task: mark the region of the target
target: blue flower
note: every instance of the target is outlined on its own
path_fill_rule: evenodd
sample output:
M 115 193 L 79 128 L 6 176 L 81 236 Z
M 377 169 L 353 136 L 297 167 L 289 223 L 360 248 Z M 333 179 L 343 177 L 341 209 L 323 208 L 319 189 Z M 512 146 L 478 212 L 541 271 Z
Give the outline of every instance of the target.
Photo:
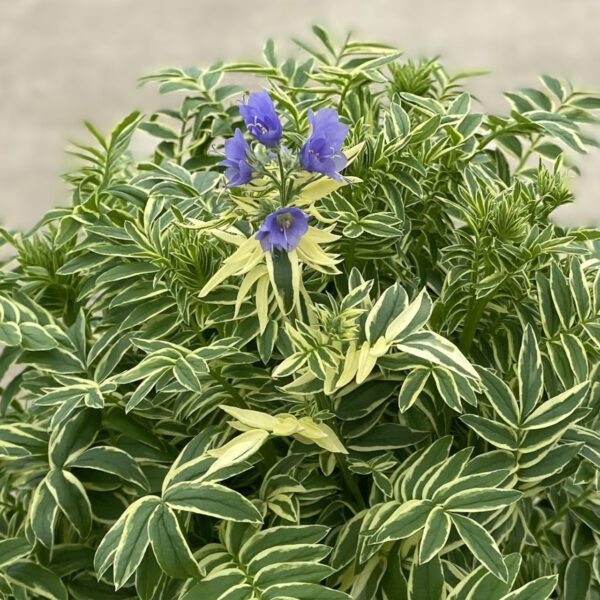
M 255 236 L 255 239 L 259 240 L 262 248 L 266 252 L 275 249 L 290 251 L 295 249 L 298 245 L 302 237 L 308 230 L 308 222 L 309 216 L 299 209 L 295 207 L 285 207 L 277 210 L 266 217 L 265 221 Z
M 253 169 L 247 160 L 251 154 L 251 150 L 240 129 L 236 129 L 233 137 L 226 140 L 224 144 L 226 160 L 222 161 L 219 165 L 228 167 L 224 173 L 228 181 L 227 187 L 239 186 L 249 182 L 252 177 Z
M 282 135 L 282 125 L 275 111 L 274 105 L 268 93 L 264 90 L 250 94 L 247 104 L 243 104 L 239 106 L 240 113 L 244 119 L 249 132 L 260 142 L 268 147 L 273 147 L 277 145 L 281 139 Z
M 300 153 L 300 162 L 303 168 L 308 171 L 321 173 L 340 182 L 341 180 L 340 171 L 347 165 L 347 158 L 341 151 L 341 147 L 348 132 L 348 127 L 340 122 L 336 109 L 322 109 L 315 113 L 309 108 L 308 119 L 312 129 L 312 134 L 303 146 Z

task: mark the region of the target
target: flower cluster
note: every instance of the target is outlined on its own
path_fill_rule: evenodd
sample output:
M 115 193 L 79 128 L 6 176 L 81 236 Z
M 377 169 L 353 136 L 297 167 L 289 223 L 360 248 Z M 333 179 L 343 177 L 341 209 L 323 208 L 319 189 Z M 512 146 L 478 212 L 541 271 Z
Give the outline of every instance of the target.
M 309 172 L 321 174 L 340 182 L 342 178 L 340 172 L 349 162 L 341 147 L 348 133 L 348 127 L 339 121 L 337 110 L 324 108 L 315 113 L 311 108 L 308 112 L 308 120 L 311 127 L 311 134 L 301 148 L 291 169 L 286 173 L 282 171 L 278 183 L 282 191 L 280 200 L 283 204 L 286 200 L 286 176 L 297 167 Z M 260 143 L 271 151 L 267 154 L 268 160 L 277 157 L 281 164 L 281 142 L 283 134 L 283 127 L 272 100 L 267 91 L 263 90 L 251 94 L 247 102 L 240 105 L 240 113 L 250 134 Z M 268 215 L 255 237 L 265 252 L 273 252 L 274 250 L 291 251 L 297 247 L 302 237 L 308 230 L 308 215 L 298 208 L 292 206 L 282 208 Z M 242 134 L 241 130 L 237 127 L 233 137 L 225 141 L 225 159 L 220 165 L 227 167 L 225 173 L 228 187 L 240 186 L 250 182 L 260 169 L 264 173 L 268 173 Z
M 340 122 L 338 112 L 334 109 L 324 108 L 315 113 L 309 108 L 308 118 L 311 129 L 311 134 L 302 147 L 298 155 L 299 166 L 306 171 L 322 174 L 341 182 L 340 171 L 347 165 L 347 158 L 341 150 L 342 145 L 348 133 L 348 126 Z M 267 91 L 263 90 L 251 94 L 247 103 L 240 105 L 240 112 L 251 135 L 269 149 L 279 150 L 283 132 L 283 128 L 271 98 Z M 220 165 L 228 167 L 225 173 L 229 187 L 244 185 L 251 180 L 254 172 L 259 165 L 258 159 L 243 136 L 241 129 L 236 129 L 233 137 L 225 142 L 225 151 L 226 159 Z

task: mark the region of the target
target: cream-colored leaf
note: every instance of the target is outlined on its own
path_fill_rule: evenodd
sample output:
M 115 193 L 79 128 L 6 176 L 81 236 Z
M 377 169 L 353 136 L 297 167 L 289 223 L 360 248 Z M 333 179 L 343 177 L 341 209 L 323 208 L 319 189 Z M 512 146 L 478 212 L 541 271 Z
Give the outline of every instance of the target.
M 186 222 L 182 223 L 178 223 L 177 225 L 187 229 L 202 230 L 206 230 L 210 229 L 213 234 L 217 231 L 216 227 L 217 228 L 225 223 L 225 219 L 221 218 L 208 221 L 202 221 L 197 219 L 189 218 Z
M 273 435 L 284 436 L 292 435 L 295 433 L 301 428 L 301 426 L 298 420 L 295 416 L 288 414 L 280 414 L 275 417 L 276 424 L 273 430 Z
M 268 431 L 258 429 L 245 432 L 234 438 L 220 448 L 209 451 L 209 454 L 218 458 L 206 472 L 204 476 L 205 478 L 211 474 L 227 466 L 239 463 L 247 459 L 260 449 L 269 436 Z
M 234 317 L 237 317 L 242 304 L 249 294 L 250 290 L 257 280 L 264 275 L 267 275 L 267 271 L 265 266 L 261 264 L 253 268 L 244 278 L 240 285 L 236 299 L 234 314 Z
M 286 314 L 283 298 L 281 296 L 278 290 L 275 280 L 274 267 L 272 257 L 269 252 L 265 254 L 266 260 L 266 264 L 269 277 L 276 301 L 279 308 L 282 314 Z
M 324 423 L 320 423 L 316 425 L 324 436 L 317 438 L 312 438 L 313 442 L 320 447 L 333 453 L 340 453 L 347 454 L 347 451 L 331 427 Z
M 271 432 L 277 423 L 276 418 L 263 412 L 224 405 L 219 405 L 219 408 L 245 425 L 255 429 L 263 429 Z
M 339 181 L 326 177 L 322 177 L 322 178 L 305 186 L 295 200 L 295 204 L 298 206 L 305 206 L 314 203 L 315 201 L 328 195 L 340 188 L 351 183 L 357 183 L 361 181 L 359 178 L 353 177 L 346 177 Z
M 286 392 L 296 394 L 307 394 L 313 392 L 309 392 L 303 391 L 308 384 L 316 379 L 315 375 L 311 371 L 307 371 L 307 372 L 300 376 L 290 383 L 285 385 L 281 389 Z
M 388 326 L 385 333 L 385 338 L 391 343 L 402 333 L 406 334 L 406 330 L 412 323 L 414 330 L 414 325 L 413 321 L 417 316 L 424 306 L 425 308 L 424 322 L 428 320 L 430 311 L 426 311 L 431 307 L 431 302 L 428 296 L 425 288 L 423 288 L 416 298 L 410 303 L 408 307 L 399 314 Z
M 330 243 L 337 241 L 341 236 L 332 233 L 330 228 L 321 229 L 313 226 L 309 226 L 308 231 L 302 239 L 307 239 L 317 244 Z
M 285 359 L 278 365 L 273 369 L 272 373 L 272 377 L 276 378 L 282 375 L 280 373 L 285 373 L 289 368 L 295 367 L 294 371 L 298 370 L 308 359 L 308 356 L 303 356 L 299 353 L 294 353 Z
M 371 348 L 368 342 L 364 341 L 360 350 L 358 358 L 358 364 L 356 378 L 356 383 L 362 383 L 366 379 L 373 369 L 377 361 L 377 357 L 370 354 Z
M 366 143 L 363 141 L 347 149 L 343 149 L 343 152 L 347 159 L 347 165 L 351 164 L 356 158 Z
M 300 259 L 314 269 L 328 273 L 338 273 L 339 271 L 335 266 L 340 260 L 337 255 L 329 254 L 323 251 L 320 246 L 308 239 L 303 238 L 298 246 L 296 250 Z
M 301 271 L 297 252 L 294 250 L 289 252 L 288 253 L 288 258 L 290 262 L 292 274 L 292 281 L 293 299 L 294 307 L 298 307 L 300 298 L 301 275 Z
M 269 316 L 269 278 L 266 269 L 264 275 L 259 279 L 256 291 L 256 299 L 257 315 L 259 320 L 260 334 L 264 333 L 269 322 L 268 314 Z
M 248 239 L 235 228 L 230 227 L 228 228 L 222 228 L 211 231 L 212 234 L 219 239 L 228 243 L 233 244 L 239 247 Z
M 371 348 L 369 352 L 370 356 L 377 358 L 385 355 L 388 350 L 390 345 L 382 335 Z
M 347 351 L 344 360 L 342 372 L 336 384 L 336 388 L 340 388 L 349 383 L 355 377 L 358 367 L 360 353 L 356 346 L 356 342 L 352 342 Z
M 320 429 L 318 424 L 310 417 L 302 417 L 299 421 L 301 428 L 299 433 L 304 437 L 308 439 L 313 440 L 326 437 L 326 433 L 325 433 Z
M 251 237 L 242 243 L 235 252 L 224 261 L 222 266 L 204 286 L 199 293 L 199 297 L 204 297 L 227 278 L 234 275 L 240 275 L 250 270 L 262 261 L 262 250 L 259 243 Z

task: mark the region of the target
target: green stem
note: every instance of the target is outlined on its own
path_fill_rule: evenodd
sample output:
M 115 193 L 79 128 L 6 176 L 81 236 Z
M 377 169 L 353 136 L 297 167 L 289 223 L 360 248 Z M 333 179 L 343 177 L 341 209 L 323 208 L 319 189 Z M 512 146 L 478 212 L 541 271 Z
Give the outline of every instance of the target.
M 367 507 L 357 482 L 350 471 L 348 469 L 344 457 L 338 454 L 334 454 L 335 459 L 344 483 L 345 488 L 348 490 L 356 501 L 360 510 L 366 509 Z M 316 395 L 317 406 L 322 410 L 327 410 L 328 408 L 326 398 L 324 394 Z M 330 421 L 330 425 L 337 437 L 341 440 L 339 429 L 336 423 Z
M 468 353 L 470 349 L 481 318 L 485 307 L 488 301 L 487 298 L 481 298 L 474 301 L 465 319 L 465 324 L 459 342 L 459 347 L 464 354 Z
M 286 175 L 282 160 L 280 151 L 277 152 L 278 166 L 279 164 L 280 179 L 279 183 L 280 191 L 281 202 L 284 207 L 287 201 L 286 184 Z
M 526 162 L 534 151 L 538 142 L 539 142 L 542 137 L 542 134 L 538 134 L 536 137 L 531 140 L 531 144 L 529 148 L 523 155 L 515 168 L 515 174 L 518 174 L 524 166 L 525 166 Z
M 12 505 L 8 503 L 1 501 L 0 502 L 0 506 L 4 506 L 13 511 L 17 512 L 21 514 L 26 514 L 26 512 L 21 508 L 16 505 Z
M 578 506 L 591 495 L 595 491 L 591 488 L 586 490 L 585 490 L 571 502 L 567 503 L 567 505 L 557 512 L 554 517 L 547 522 L 544 527 L 544 531 L 549 531 L 552 527 L 561 521 L 568 513 L 571 509 Z
M 486 299 L 476 299 L 474 286 L 478 277 L 480 262 L 480 251 L 477 244 L 471 275 L 471 297 L 469 303 L 469 308 L 466 315 L 463 330 L 460 337 L 459 346 L 462 352 L 466 354 L 470 349 L 480 320 L 487 301 Z
M 348 91 L 350 86 L 352 82 L 352 78 L 349 78 L 343 88 L 340 94 L 340 98 L 338 104 L 337 110 L 340 112 L 342 111 L 343 104 Z
M 240 408 L 247 408 L 246 402 L 235 388 L 221 375 L 212 369 L 210 371 L 210 375 L 223 386 L 223 387 L 233 398 L 237 403 Z
M 336 454 L 335 458 L 344 482 L 345 486 L 355 499 L 361 511 L 367 508 L 366 504 L 356 481 L 348 469 L 342 456 Z
M 349 247 L 348 253 L 346 259 L 348 274 L 354 266 L 355 254 L 356 242 L 356 238 L 352 238 L 350 242 Z
M 182 159 L 184 151 L 183 152 L 185 138 L 186 136 L 187 118 L 183 118 L 179 134 L 178 145 L 176 155 L 176 160 L 177 164 L 182 165 Z

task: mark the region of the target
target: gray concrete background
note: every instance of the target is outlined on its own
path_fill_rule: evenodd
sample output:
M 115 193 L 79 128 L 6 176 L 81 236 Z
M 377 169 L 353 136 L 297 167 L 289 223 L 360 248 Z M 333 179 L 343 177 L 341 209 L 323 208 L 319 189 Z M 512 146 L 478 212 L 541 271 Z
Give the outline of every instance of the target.
M 506 105 L 501 91 L 536 84 L 539 72 L 566 76 L 585 89 L 600 89 L 600 0 L 318 0 L 251 0 L 33 0 L 0 0 L 0 223 L 11 228 L 32 225 L 48 207 L 68 202 L 67 189 L 58 176 L 70 165 L 64 151 L 67 139 L 86 139 L 81 119 L 89 119 L 105 131 L 132 109 L 152 110 L 164 103 L 153 87 L 136 88 L 137 77 L 160 67 L 204 65 L 218 59 L 258 58 L 265 38 L 273 36 L 282 48 L 290 49 L 289 37 L 310 38 L 310 24 L 319 23 L 342 35 L 350 28 L 359 37 L 391 43 L 415 56 L 441 54 L 450 70 L 489 68 L 493 74 L 469 81 L 469 88 L 480 97 L 486 110 L 505 111 Z M 581 160 L 582 177 L 572 183 L 578 201 L 560 213 L 561 222 L 600 224 L 600 153 L 595 151 Z

